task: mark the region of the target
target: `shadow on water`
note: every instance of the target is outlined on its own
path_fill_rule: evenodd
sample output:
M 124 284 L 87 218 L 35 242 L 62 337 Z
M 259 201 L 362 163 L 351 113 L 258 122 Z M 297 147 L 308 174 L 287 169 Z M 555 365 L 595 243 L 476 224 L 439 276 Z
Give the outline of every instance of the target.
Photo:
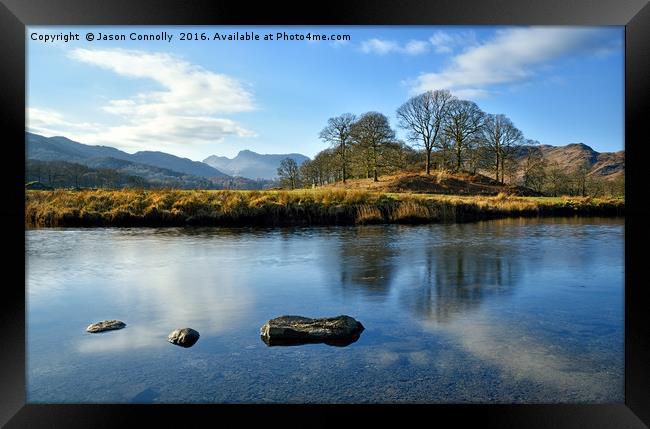
M 309 344 L 323 344 L 336 347 L 345 347 L 358 341 L 362 333 L 359 333 L 352 336 L 341 339 L 323 340 L 300 338 L 295 338 L 273 339 L 260 335 L 261 340 L 269 347 L 282 346 L 286 347 L 289 346 L 299 346 Z

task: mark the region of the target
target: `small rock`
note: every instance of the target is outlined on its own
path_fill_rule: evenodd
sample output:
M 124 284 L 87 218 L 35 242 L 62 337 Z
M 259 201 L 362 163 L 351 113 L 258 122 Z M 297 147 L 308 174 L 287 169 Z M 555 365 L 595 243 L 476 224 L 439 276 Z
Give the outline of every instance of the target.
M 127 325 L 123 322 L 118 320 L 105 320 L 89 325 L 85 331 L 92 333 L 97 333 L 110 330 L 115 330 L 124 328 Z
M 346 346 L 358 340 L 364 328 L 362 324 L 349 316 L 342 315 L 337 317 L 314 319 L 298 316 L 283 316 L 270 320 L 261 327 L 260 335 L 263 341 L 269 346 L 282 345 L 297 345 L 309 343 L 323 343 L 335 346 Z
M 168 342 L 184 347 L 190 347 L 195 344 L 198 340 L 200 335 L 196 330 L 189 328 L 184 328 L 180 329 L 177 329 L 170 333 L 168 337 Z

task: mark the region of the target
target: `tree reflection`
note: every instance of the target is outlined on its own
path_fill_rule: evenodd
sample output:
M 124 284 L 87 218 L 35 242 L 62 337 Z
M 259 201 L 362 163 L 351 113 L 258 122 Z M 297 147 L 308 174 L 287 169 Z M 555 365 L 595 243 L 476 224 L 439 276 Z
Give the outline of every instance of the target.
M 513 291 L 520 268 L 520 255 L 514 245 L 513 240 L 502 240 L 499 227 L 489 231 L 489 236 L 478 237 L 474 234 L 480 234 L 481 226 L 476 224 L 476 228 L 458 228 L 443 234 L 435 243 L 432 239 L 420 250 L 424 258 L 417 261 L 423 265 L 424 269 L 414 270 L 410 277 L 414 282 L 413 286 L 404 288 L 400 294 L 400 302 L 411 309 L 417 316 L 442 323 L 447 322 L 456 316 L 476 308 L 489 297 L 509 294 Z M 456 235 L 452 238 L 447 233 Z
M 359 227 L 342 230 L 338 240 L 338 250 L 325 255 L 324 262 L 325 271 L 335 276 L 331 281 L 346 294 L 362 294 L 366 299 L 385 300 L 392 287 L 397 289 L 400 303 L 413 311 L 417 317 L 444 322 L 458 314 L 477 307 L 488 297 L 511 293 L 523 260 L 511 235 L 519 232 L 508 230 L 508 236 L 504 235 L 504 225 L 479 223 L 468 225 L 433 225 L 416 227 L 400 226 Z
M 382 299 L 386 297 L 390 289 L 397 266 L 397 258 L 400 253 L 399 247 L 395 245 L 392 235 L 383 227 L 358 227 L 345 230 L 340 239 L 339 251 L 329 260 L 339 268 L 332 271 L 339 275 L 338 283 L 345 293 L 361 293 L 370 298 Z

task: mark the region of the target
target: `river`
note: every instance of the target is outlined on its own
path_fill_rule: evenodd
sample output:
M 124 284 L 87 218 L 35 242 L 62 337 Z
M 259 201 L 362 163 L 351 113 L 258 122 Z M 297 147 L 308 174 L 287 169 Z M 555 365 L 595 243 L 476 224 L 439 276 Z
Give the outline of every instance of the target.
M 149 228 L 39 229 L 26 231 L 27 403 L 263 403 L 268 402 L 363 403 L 423 402 L 428 403 L 581 403 L 624 402 L 624 220 L 620 218 L 502 219 L 468 224 L 394 225 L 271 229 L 177 228 Z M 279 315 L 325 316 L 350 315 L 366 326 L 359 340 L 345 347 L 311 344 L 287 347 L 268 347 L 259 337 L 261 325 Z M 166 342 L 169 331 L 188 326 L 200 332 L 200 340 L 189 349 Z M 85 333 L 86 325 L 105 319 L 120 319 L 128 325 L 125 329 L 98 334 Z

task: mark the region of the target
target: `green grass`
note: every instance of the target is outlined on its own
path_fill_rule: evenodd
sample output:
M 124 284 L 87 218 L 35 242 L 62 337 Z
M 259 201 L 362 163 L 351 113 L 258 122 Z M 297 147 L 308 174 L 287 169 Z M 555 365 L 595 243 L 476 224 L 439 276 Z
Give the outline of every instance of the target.
M 26 191 L 25 220 L 26 227 L 107 226 L 175 226 L 198 225 L 240 226 L 341 225 L 388 223 L 461 222 L 495 218 L 529 216 L 569 216 L 582 215 L 619 216 L 624 214 L 624 200 L 619 198 L 543 197 L 518 197 L 501 194 L 494 196 L 461 196 L 371 192 L 358 190 L 328 189 L 286 191 L 202 191 L 164 190 Z

